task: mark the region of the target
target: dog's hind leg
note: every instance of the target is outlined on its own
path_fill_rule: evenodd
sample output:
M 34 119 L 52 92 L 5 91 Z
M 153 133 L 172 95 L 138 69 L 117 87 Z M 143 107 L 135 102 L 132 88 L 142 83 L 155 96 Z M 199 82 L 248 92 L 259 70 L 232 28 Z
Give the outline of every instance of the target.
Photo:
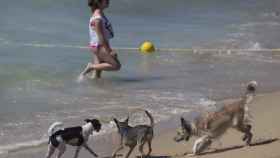
M 114 152 L 112 155 L 112 158 L 115 158 L 118 152 L 124 148 L 123 145 L 123 138 L 121 135 L 120 139 L 120 143 L 119 146 Z M 118 124 L 117 123 L 117 125 L 118 125 Z
M 78 146 L 76 149 L 75 153 L 74 158 L 77 158 L 79 154 L 81 147 L 82 146 Z
M 204 136 L 202 137 L 201 137 L 195 141 L 193 148 L 193 154 L 195 155 L 200 153 L 206 149 L 211 145 L 212 141 L 208 136 Z
M 143 149 L 145 142 L 141 142 L 141 144 L 139 146 L 139 151 L 141 154 L 141 158 L 144 158 L 144 153 Z
M 115 158 L 118 152 L 124 148 L 122 144 L 120 144 L 120 145 L 115 151 L 112 155 L 112 158 Z
M 125 157 L 126 158 L 128 158 L 135 147 L 137 145 L 132 145 L 134 146 L 129 146 L 129 150 Z
M 140 137 L 142 138 L 137 141 L 137 144 L 139 144 L 139 151 L 141 154 L 141 158 L 144 158 L 145 155 L 143 150 L 144 146 L 147 141 L 147 134 L 146 132 L 143 137 Z
M 147 156 L 151 156 L 150 155 L 152 151 L 152 140 L 148 140 L 147 144 L 148 143 L 149 150 L 147 154 Z

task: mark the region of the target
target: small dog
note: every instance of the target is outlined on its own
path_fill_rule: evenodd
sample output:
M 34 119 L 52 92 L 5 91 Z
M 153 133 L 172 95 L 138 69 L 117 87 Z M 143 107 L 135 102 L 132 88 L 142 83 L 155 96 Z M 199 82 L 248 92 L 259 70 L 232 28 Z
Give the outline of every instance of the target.
M 56 158 L 60 158 L 64 153 L 66 149 L 66 144 L 72 145 L 73 146 L 77 146 L 76 152 L 75 153 L 74 158 L 77 158 L 81 147 L 83 147 L 89 151 L 93 156 L 98 157 L 98 156 L 87 144 L 89 137 L 93 132 L 94 131 L 99 132 L 100 128 L 101 130 L 101 125 L 98 119 L 87 119 L 85 120 L 86 124 L 82 126 L 63 128 L 63 124 L 60 122 L 56 122 L 51 125 L 48 130 L 49 140 L 48 151 L 46 155 L 46 158 L 50 158 L 53 154 L 56 148 L 59 152 Z
M 115 158 L 118 152 L 122 149 L 123 149 L 123 144 L 129 147 L 129 150 L 125 157 L 126 158 L 128 158 L 133 150 L 138 143 L 139 145 L 139 150 L 141 154 L 141 158 L 142 157 L 144 156 L 143 147 L 145 143 L 148 143 L 149 150 L 147 154 L 148 157 L 152 151 L 152 147 L 151 147 L 153 136 L 154 119 L 153 118 L 151 114 L 147 111 L 145 111 L 150 120 L 150 126 L 148 125 L 138 125 L 134 127 L 132 127 L 128 125 L 129 117 L 123 122 L 118 121 L 116 118 L 113 119 L 116 124 L 117 128 L 118 128 L 118 132 L 121 137 L 120 145 L 113 154 L 112 157 Z
M 251 132 L 252 127 L 249 122 L 249 118 L 248 103 L 250 103 L 255 95 L 256 90 L 257 86 L 257 81 L 252 81 L 248 83 L 245 94 L 241 99 L 234 101 L 229 102 L 231 103 L 224 103 L 224 106 L 219 110 L 215 112 L 209 112 L 206 116 L 202 116 L 197 118 L 192 122 L 188 121 L 181 117 L 181 131 L 178 131 L 177 136 L 173 139 L 178 142 L 183 140 L 188 141 L 191 136 L 196 136 L 200 137 L 195 141 L 193 148 L 193 155 L 199 154 L 206 149 L 211 145 L 213 139 L 219 138 L 221 136 L 231 127 L 236 129 L 244 134 L 243 139 L 249 146 L 253 136 Z

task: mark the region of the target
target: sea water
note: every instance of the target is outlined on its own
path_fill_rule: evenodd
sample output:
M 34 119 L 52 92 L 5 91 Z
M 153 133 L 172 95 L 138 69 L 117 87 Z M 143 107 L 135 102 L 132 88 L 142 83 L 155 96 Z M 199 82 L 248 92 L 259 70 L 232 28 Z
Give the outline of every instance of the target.
M 106 9 L 106 14 L 112 22 L 116 37 L 111 41 L 112 47 L 117 48 L 129 47 L 136 48 L 145 40 L 150 40 L 159 48 L 219 49 L 224 51 L 200 52 L 156 52 L 150 55 L 143 55 L 136 51 L 118 51 L 119 57 L 123 68 L 118 72 L 104 72 L 101 80 L 87 80 L 81 83 L 76 82 L 77 76 L 91 59 L 91 54 L 86 48 L 88 41 L 88 23 L 90 12 L 86 2 L 71 0 L 27 0 L 19 1 L 0 1 L 0 152 L 5 153 L 20 150 L 30 146 L 38 146 L 47 142 L 47 130 L 50 124 L 56 121 L 61 121 L 67 125 L 82 125 L 85 118 L 99 118 L 104 125 L 101 134 L 109 133 L 115 127 L 111 121 L 113 117 L 123 119 L 130 115 L 130 120 L 132 124 L 147 122 L 145 114 L 141 111 L 135 109 L 147 109 L 154 115 L 156 123 L 189 111 L 196 108 L 206 108 L 218 100 L 237 97 L 244 93 L 245 83 L 251 80 L 259 81 L 258 93 L 280 90 L 280 61 L 279 52 L 266 52 L 257 50 L 279 48 L 280 36 L 280 20 L 279 11 L 280 1 L 274 0 L 250 0 L 246 1 L 238 0 L 233 1 L 219 0 L 206 1 L 200 0 L 156 0 L 148 1 L 126 0 L 110 1 L 110 8 Z M 248 49 L 257 51 L 226 51 L 229 49 Z

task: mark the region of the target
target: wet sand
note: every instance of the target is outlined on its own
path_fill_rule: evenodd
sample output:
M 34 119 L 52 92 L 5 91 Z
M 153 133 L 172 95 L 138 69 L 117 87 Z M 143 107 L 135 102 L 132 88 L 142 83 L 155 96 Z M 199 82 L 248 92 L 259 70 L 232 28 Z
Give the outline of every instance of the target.
M 197 157 L 222 158 L 248 157 L 261 158 L 273 158 L 280 157 L 280 141 L 276 140 L 270 142 L 269 139 L 276 139 L 280 138 L 280 123 L 278 122 L 280 119 L 280 108 L 279 104 L 280 96 L 280 91 L 275 93 L 258 95 L 250 106 L 250 110 L 253 116 L 253 142 L 261 142 L 267 140 L 266 144 L 256 144 L 249 147 L 244 145 L 241 139 L 242 134 L 232 129 L 231 129 L 221 138 L 219 142 L 214 142 L 211 147 L 212 148 L 201 155 Z M 179 124 L 179 118 L 174 118 L 160 123 L 155 126 L 155 137 L 153 143 L 153 149 L 152 156 L 153 158 L 170 157 L 190 157 L 185 153 L 190 153 L 195 139 L 190 139 L 190 141 L 177 143 L 173 141 L 173 137 L 175 136 L 176 128 Z M 115 147 L 116 148 L 119 141 L 116 132 L 115 133 L 90 140 L 90 146 L 102 157 L 109 157 Z M 47 147 L 45 144 L 40 147 L 26 150 L 8 154 L 9 155 L 1 155 L 5 158 L 43 158 L 45 155 Z M 74 152 L 74 148 L 70 146 L 67 146 L 68 149 L 63 157 L 73 157 Z M 79 157 L 82 158 L 93 157 L 86 150 L 82 150 Z M 139 155 L 138 148 L 136 148 L 130 157 L 134 157 Z M 122 154 L 127 152 L 127 149 L 120 152 Z

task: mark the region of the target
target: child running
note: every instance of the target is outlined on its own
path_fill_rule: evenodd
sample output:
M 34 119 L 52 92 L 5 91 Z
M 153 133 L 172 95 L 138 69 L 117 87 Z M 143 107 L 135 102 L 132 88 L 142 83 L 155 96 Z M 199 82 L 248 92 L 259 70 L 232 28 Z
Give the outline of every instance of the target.
M 90 42 L 89 44 L 90 50 L 93 54 L 93 62 L 88 63 L 86 67 L 80 75 L 78 79 L 78 81 L 82 81 L 87 74 L 93 71 L 95 72 L 94 77 L 96 78 L 100 78 L 101 76 L 102 71 L 116 71 L 120 70 L 121 66 L 121 65 L 118 59 L 117 54 L 111 47 L 109 41 L 111 39 L 114 37 L 114 34 L 112 26 L 108 19 L 105 15 L 103 11 L 105 9 L 109 7 L 109 0 L 88 0 L 88 5 L 91 9 L 92 15 L 89 22 L 89 28 Z

